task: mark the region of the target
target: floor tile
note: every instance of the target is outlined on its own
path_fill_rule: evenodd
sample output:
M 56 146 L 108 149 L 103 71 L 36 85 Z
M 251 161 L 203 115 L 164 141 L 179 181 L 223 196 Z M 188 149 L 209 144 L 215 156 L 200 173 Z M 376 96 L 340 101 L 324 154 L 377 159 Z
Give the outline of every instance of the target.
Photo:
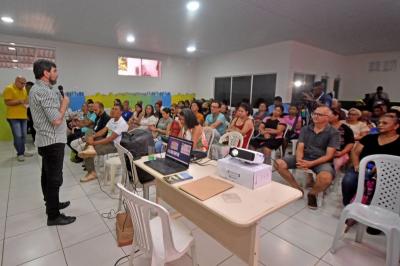
M 112 199 L 102 192 L 100 192 L 88 196 L 91 201 L 95 206 L 96 209 L 98 210 L 102 210 L 107 208 L 111 209 L 112 208 L 116 210 L 118 206 L 118 200 L 114 199 Z
M 291 216 L 297 213 L 306 207 L 306 203 L 305 203 L 304 199 L 300 199 L 293 202 L 278 210 L 280 212 L 288 216 Z
M 8 202 L 6 201 L 0 201 L 0 218 L 6 217 L 7 212 L 7 208 Z
M 260 241 L 260 254 L 259 258 L 261 262 L 265 265 L 272 266 L 310 266 L 314 265 L 319 259 L 315 257 L 297 247 L 270 233 L 268 233 L 262 237 Z
M 89 195 L 94 194 L 100 192 L 101 192 L 101 190 L 98 183 L 96 182 L 88 182 L 84 183 L 80 183 L 80 184 L 82 188 L 88 196 Z
M 232 256 L 220 264 L 217 265 L 219 266 L 245 266 L 248 264 L 244 262 L 236 256 L 232 255 L 234 256 Z M 260 261 L 258 264 L 259 266 L 263 266 L 263 265 Z
M 261 227 L 268 231 L 273 229 L 275 227 L 283 222 L 289 218 L 290 217 L 282 213 L 276 211 L 268 215 L 261 220 Z
M 38 184 L 30 186 L 18 187 L 11 188 L 9 192 L 9 200 L 14 200 L 19 198 L 36 197 L 42 198 L 42 191 L 40 183 L 38 183 Z
M 318 263 L 314 266 L 331 266 L 331 264 L 329 264 L 326 262 L 322 260 L 318 261 Z
M 62 187 L 65 188 L 67 187 L 79 185 L 78 183 L 73 176 L 65 176 L 64 174 L 63 178 L 63 182 Z
M 81 198 L 86 196 L 84 192 L 80 186 L 78 185 L 74 185 L 76 186 L 64 187 L 62 186 L 60 190 L 60 201 L 63 201 L 76 199 Z
M 23 264 L 20 266 L 67 266 L 64 256 L 64 255 L 62 251 L 58 251 L 56 252 L 55 252 L 37 259 Z
M 66 226 L 58 226 L 58 229 L 62 244 L 63 248 L 71 246 L 77 243 L 100 235 L 104 233 L 109 231 L 107 227 L 99 216 L 97 212 L 94 212 L 77 217 L 77 220 L 73 223 Z
M 0 218 L 0 239 L 1 241 L 4 237 L 5 221 L 7 220 L 4 218 Z
M 297 246 L 315 256 L 319 258 L 323 256 L 327 251 L 330 247 L 333 239 L 333 237 L 321 231 L 317 230 L 312 227 L 297 220 L 292 218 L 286 221 L 271 231 L 272 232 L 279 237 Z
M 17 198 L 9 201 L 8 203 L 8 207 L 7 216 L 15 215 L 21 213 L 32 210 L 37 209 L 44 207 L 44 202 L 42 196 L 37 196 L 33 197 L 29 197 Z
M 36 230 L 42 227 L 47 227 L 47 216 L 45 212 L 44 208 L 37 209 L 21 213 L 13 216 L 7 217 L 7 221 L 6 223 L 7 227 L 6 233 L 6 237 L 11 237 L 19 234 L 28 232 Z
M 294 218 L 303 222 L 319 230 L 327 233 L 333 236 L 334 236 L 337 226 L 339 219 L 335 218 L 332 214 L 328 214 L 319 209 L 317 210 L 312 210 L 308 208 L 305 208 L 294 216 L 293 215 Z
M 8 238 L 5 241 L 3 259 L 3 266 L 12 266 L 16 265 L 33 260 L 61 249 L 60 239 L 59 239 L 56 227 L 45 227 L 40 229 L 17 236 L 16 237 Z
M 215 265 L 221 262 L 226 259 L 232 255 L 232 253 L 226 249 L 220 244 L 200 229 L 196 229 L 192 232 L 195 239 L 198 262 L 200 266 L 204 266 Z
M 77 244 L 73 246 L 69 247 L 64 250 L 67 261 L 68 266 L 86 266 L 90 265 L 103 266 L 108 266 L 112 265 L 121 257 L 125 255 L 122 249 L 118 248 L 115 240 L 109 231 L 108 233 L 102 235 L 83 242 Z
M 70 206 L 63 210 L 60 210 L 64 213 L 68 215 L 75 216 L 79 216 L 92 212 L 96 211 L 93 205 L 89 200 L 87 197 L 82 197 L 80 198 L 71 200 L 70 202 L 71 202 Z
M 3 256 L 3 240 L 1 240 L 0 243 L 0 248 L 1 246 L 0 251 L 0 261 L 2 261 L 2 256 L 3 258 L 2 254 Z

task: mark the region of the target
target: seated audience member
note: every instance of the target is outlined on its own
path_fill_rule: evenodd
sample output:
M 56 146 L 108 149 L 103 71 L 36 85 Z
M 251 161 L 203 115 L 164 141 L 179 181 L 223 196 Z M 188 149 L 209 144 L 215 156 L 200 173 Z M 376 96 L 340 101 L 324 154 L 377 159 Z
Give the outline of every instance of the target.
M 204 118 L 208 116 L 211 112 L 210 108 L 211 102 L 207 101 L 206 101 L 202 103 L 202 113 Z
M 128 122 L 129 128 L 129 130 L 131 130 L 138 127 L 140 124 L 140 122 L 144 114 L 142 106 L 142 104 L 138 103 L 135 106 L 135 110 L 131 118 Z
M 373 106 L 373 110 L 371 118 L 370 117 L 371 122 L 377 125 L 378 122 L 380 118 L 385 112 L 384 108 L 382 104 L 378 104 Z
M 192 111 L 186 108 L 180 112 L 179 118 L 182 128 L 179 137 L 189 140 L 193 141 L 193 150 L 197 150 L 205 152 L 208 150 L 208 145 L 203 128 L 199 123 L 196 117 Z
M 225 117 L 226 121 L 229 123 L 231 120 L 231 116 L 229 108 L 227 104 L 222 103 L 221 108 L 221 112 Z
M 153 106 L 149 104 L 150 105 L 146 105 L 145 109 L 144 114 L 140 121 L 139 126 L 140 129 L 149 130 L 151 126 L 155 126 L 157 124 L 158 120 L 158 118 L 156 118 L 154 114 L 154 110 Z
M 79 120 L 75 122 L 76 127 L 72 128 L 71 132 L 72 133 L 67 136 L 67 144 L 71 149 L 73 152 L 74 150 L 71 146 L 71 142 L 74 140 L 78 139 L 85 135 L 88 131 L 89 129 L 93 128 L 96 119 L 96 115 L 93 111 L 93 100 L 90 104 L 86 103 L 82 105 L 82 109 L 83 115 L 82 119 Z
M 127 100 L 125 100 L 123 104 L 123 111 L 122 116 L 127 123 L 133 115 L 133 111 L 132 113 L 130 106 L 129 105 L 129 101 Z
M 190 108 L 191 104 L 192 103 L 188 100 L 185 100 L 184 103 L 184 108 Z M 194 100 L 195 102 L 195 99 Z
M 258 132 L 258 128 L 261 123 L 269 114 L 267 111 L 267 106 L 265 102 L 263 101 L 259 103 L 258 107 L 258 111 L 254 114 L 253 119 L 254 117 L 254 123 L 255 131 Z
M 267 163 L 270 163 L 271 155 L 272 150 L 276 150 L 282 145 L 283 141 L 283 134 L 285 130 L 286 126 L 281 120 L 282 119 L 283 107 L 278 105 L 277 105 L 274 110 L 271 117 L 266 117 L 259 126 L 259 136 L 251 140 L 250 145 L 256 150 L 261 148 L 264 155 Z
M 296 105 L 291 105 L 289 108 L 289 113 L 283 117 L 282 122 L 287 125 L 286 126 L 294 130 L 290 132 L 294 133 L 290 136 L 288 136 L 288 139 L 297 139 L 300 133 L 300 132 L 302 125 L 302 119 Z
M 162 106 L 162 102 L 163 101 L 159 100 L 155 103 L 154 107 L 155 109 L 154 108 L 155 112 L 154 110 L 154 116 L 159 119 L 160 118 L 162 117 L 161 112 Z
M 388 113 L 382 116 L 378 122 L 379 134 L 371 134 L 364 137 L 356 144 L 352 151 L 351 156 L 353 167 L 348 170 L 343 178 L 342 185 L 343 203 L 345 206 L 349 204 L 355 195 L 357 190 L 358 180 L 359 163 L 364 157 L 375 154 L 384 154 L 400 156 L 400 139 L 398 131 L 400 114 L 396 111 L 389 111 Z
M 118 105 L 122 106 L 122 103 L 120 99 L 118 98 L 117 97 L 114 101 L 114 105 Z
M 313 86 L 312 93 L 303 92 L 304 98 L 304 99 L 307 103 L 307 107 L 311 112 L 317 108 L 319 106 L 323 106 L 321 105 L 327 106 L 330 108 L 332 104 L 332 99 L 331 95 L 324 92 L 324 84 L 320 81 L 316 81 Z
M 346 119 L 346 115 L 345 111 L 342 110 L 342 108 L 341 104 L 338 100 L 338 99 L 333 98 L 335 99 L 332 99 L 332 103 L 331 108 L 337 111 L 338 113 L 339 111 L 339 120 L 344 120 Z
M 172 114 L 173 120 L 168 126 L 166 135 L 169 136 L 178 137 L 182 127 L 179 120 L 179 115 L 182 109 L 183 111 L 184 107 L 184 106 L 178 104 L 175 108 L 175 112 L 176 113 Z
M 275 167 L 281 176 L 293 187 L 303 192 L 302 189 L 288 169 L 310 169 L 316 173 L 316 181 L 308 195 L 308 207 L 312 209 L 317 209 L 317 197 L 318 193 L 325 191 L 331 183 L 335 174 L 332 163 L 336 150 L 340 147 L 339 138 L 339 132 L 329 124 L 329 119 L 332 113 L 329 107 L 325 106 L 321 106 L 316 108 L 312 115 L 313 124 L 303 127 L 300 134 L 296 151 L 296 155 L 285 156 L 283 159 L 276 160 Z
M 111 153 L 116 153 L 117 151 L 113 143 L 119 143 L 122 136 L 122 132 L 126 132 L 128 129 L 128 125 L 122 117 L 122 105 L 114 105 L 111 111 L 110 116 L 111 118 L 103 129 L 97 132 L 91 136 L 87 136 L 86 141 L 86 145 L 94 147 L 97 155 L 103 155 Z M 87 150 L 85 150 L 81 152 L 80 151 L 79 156 L 84 159 L 84 164 L 86 169 L 88 173 L 83 177 L 81 178 L 80 182 L 87 182 L 96 179 L 97 175 L 95 169 L 94 161 L 94 157 L 91 153 L 89 156 Z M 105 138 L 100 139 L 96 140 L 97 138 L 105 135 L 107 134 Z
M 206 126 L 210 127 L 217 130 L 220 136 L 221 136 L 225 133 L 226 129 L 226 120 L 224 115 L 220 113 L 220 109 L 221 105 L 220 102 L 214 100 L 214 101 L 211 102 L 211 113 L 206 116 L 205 125 Z
M 349 127 L 340 120 L 340 115 L 337 110 L 332 108 L 332 115 L 330 119 L 330 124 L 339 131 L 340 143 L 340 148 L 335 152 L 334 159 L 334 163 L 335 171 L 338 172 L 349 160 L 349 155 L 355 143 L 354 136 L 353 132 L 350 127 Z
M 200 112 L 201 108 L 201 106 L 200 102 L 196 101 L 194 101 L 193 103 L 192 101 L 190 108 L 196 117 L 200 125 L 203 125 L 204 121 L 204 117 L 202 113 Z
M 282 106 L 284 110 L 283 114 L 287 114 L 288 112 L 289 107 L 288 104 L 283 104 L 282 99 L 282 97 L 278 96 L 277 95 L 274 99 L 274 104 L 270 105 L 268 108 L 268 114 L 271 115 L 272 115 L 273 111 L 274 111 L 276 106 Z
M 247 148 L 250 140 L 254 131 L 254 124 L 250 116 L 252 112 L 252 109 L 250 105 L 246 103 L 242 103 L 236 108 L 235 115 L 235 116 L 231 122 L 229 127 L 227 131 L 236 131 L 242 134 L 243 136 L 243 141 L 242 148 Z
M 161 111 L 161 116 L 162 116 L 158 121 L 157 125 L 155 126 L 150 126 L 150 130 L 152 131 L 154 139 L 155 139 L 155 152 L 160 153 L 162 149 L 162 142 L 163 144 L 162 137 L 167 137 L 167 130 L 169 126 L 173 121 L 174 120 L 170 117 L 171 112 L 169 108 L 163 108 Z
M 362 114 L 360 118 L 360 121 L 364 122 L 365 123 L 366 123 L 369 128 L 369 129 L 377 127 L 376 126 L 376 124 L 371 121 L 371 119 L 372 113 L 368 110 L 364 110 L 363 109 Z
M 361 116 L 361 112 L 360 110 L 355 108 L 350 108 L 348 114 L 347 119 L 344 123 L 351 128 L 353 132 L 354 136 L 354 139 L 357 141 L 361 139 L 361 138 L 369 133 L 370 129 L 367 125 L 367 124 L 361 121 L 360 120 Z
M 174 118 L 175 110 L 177 106 L 178 105 L 174 103 L 172 104 L 171 105 L 170 110 L 171 116 L 170 114 L 171 118 L 175 119 Z
M 78 157 L 79 151 L 80 152 L 84 149 L 85 145 L 86 145 L 85 140 L 87 136 L 91 136 L 93 133 L 93 131 L 96 133 L 103 129 L 107 124 L 110 119 L 109 115 L 104 111 L 104 105 L 100 102 L 95 102 L 93 106 L 93 110 L 96 115 L 96 119 L 94 125 L 93 130 L 90 129 L 85 133 L 85 137 L 80 138 L 75 140 L 71 142 L 71 148 L 76 154 L 74 161 L 75 162 L 80 162 L 83 160 L 82 159 Z M 98 139 L 104 138 L 106 135 L 105 133 L 103 136 L 99 136 Z

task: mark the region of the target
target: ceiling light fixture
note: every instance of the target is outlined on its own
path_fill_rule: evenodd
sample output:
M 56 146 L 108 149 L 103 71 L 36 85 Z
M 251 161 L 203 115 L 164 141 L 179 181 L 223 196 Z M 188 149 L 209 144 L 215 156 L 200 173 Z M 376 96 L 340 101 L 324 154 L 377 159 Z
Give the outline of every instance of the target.
M 200 6 L 200 3 L 197 1 L 191 1 L 186 4 L 186 9 L 187 7 L 188 11 L 193 12 L 198 10 Z
M 8 50 L 13 51 L 17 50 L 16 49 L 15 47 L 8 47 Z
M 301 87 L 303 84 L 303 82 L 299 80 L 298 80 L 294 82 L 294 86 L 297 88 Z
M 16 59 L 12 59 L 12 62 L 17 63 L 18 63 L 18 60 Z
M 127 41 L 127 42 L 131 43 L 135 42 L 135 37 L 132 35 L 128 35 L 126 39 Z
M 4 23 L 8 23 L 9 24 L 14 22 L 14 20 L 10 17 L 6 16 L 2 16 L 4 17 L 1 17 L 1 19 Z
M 196 46 L 192 45 L 190 46 L 189 46 L 186 48 L 187 52 L 192 53 L 196 51 Z

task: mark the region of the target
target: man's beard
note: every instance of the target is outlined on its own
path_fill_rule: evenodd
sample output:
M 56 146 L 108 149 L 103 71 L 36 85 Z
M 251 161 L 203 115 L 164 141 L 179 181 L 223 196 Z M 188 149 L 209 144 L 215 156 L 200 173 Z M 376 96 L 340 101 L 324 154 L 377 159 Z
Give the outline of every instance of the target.
M 57 79 L 52 80 L 54 79 L 49 79 L 49 83 L 52 85 L 55 85 L 57 83 Z

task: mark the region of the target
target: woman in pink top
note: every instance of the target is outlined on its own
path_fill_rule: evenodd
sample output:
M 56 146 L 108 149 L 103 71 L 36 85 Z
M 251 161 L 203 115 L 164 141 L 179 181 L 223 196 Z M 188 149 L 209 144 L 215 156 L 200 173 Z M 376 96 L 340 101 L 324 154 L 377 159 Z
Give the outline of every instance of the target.
M 295 134 L 296 132 L 298 137 L 299 136 L 302 125 L 302 120 L 301 116 L 299 116 L 295 126 L 294 124 L 298 115 L 298 109 L 295 105 L 291 105 L 289 109 L 289 114 L 283 117 L 282 122 L 288 126 L 289 127 L 295 129 Z

